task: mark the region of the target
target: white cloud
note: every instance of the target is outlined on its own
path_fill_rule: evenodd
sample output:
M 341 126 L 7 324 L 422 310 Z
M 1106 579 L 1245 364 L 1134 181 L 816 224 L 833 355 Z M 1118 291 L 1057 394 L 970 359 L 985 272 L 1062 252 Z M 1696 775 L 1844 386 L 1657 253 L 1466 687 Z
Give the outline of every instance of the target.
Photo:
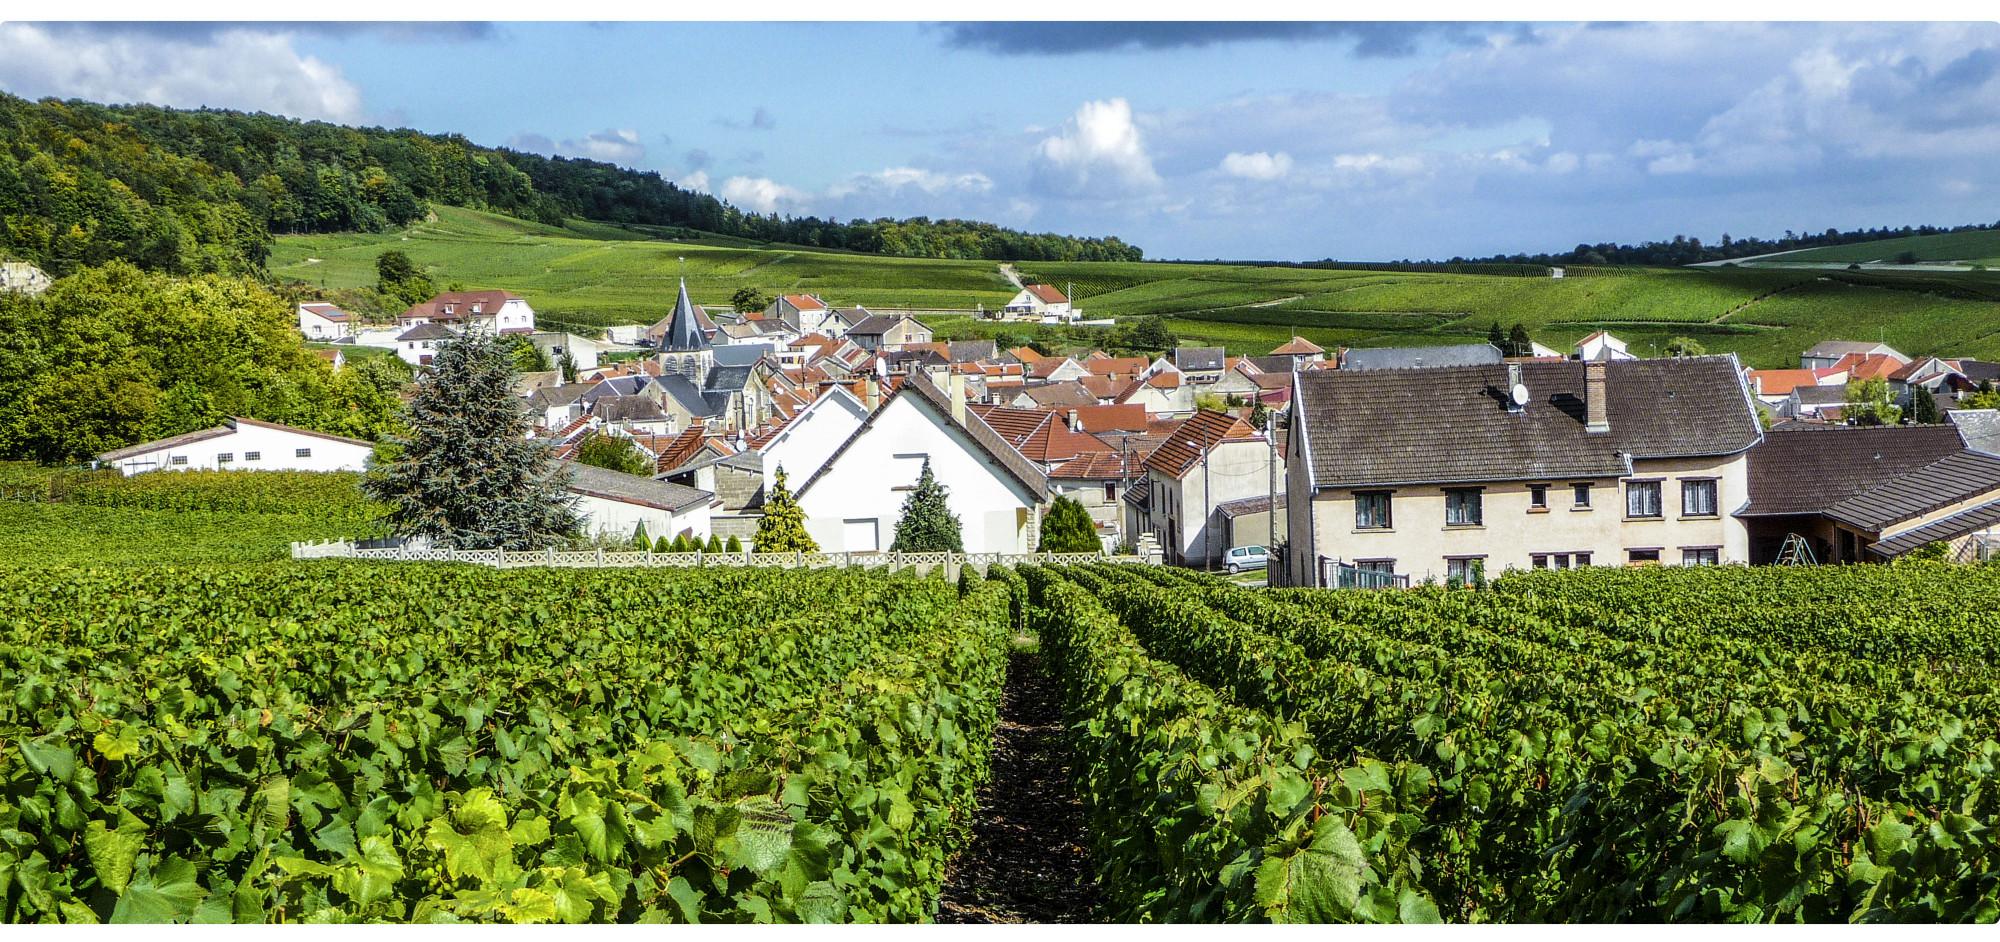
M 782 184 L 768 178 L 755 178 L 744 176 L 733 176 L 723 182 L 718 195 L 724 200 L 739 207 L 760 213 L 794 211 L 809 198 L 809 194 L 796 188 Z
M 709 193 L 710 179 L 706 171 L 697 170 L 675 181 L 680 188 L 694 192 Z
M 1273 154 L 1260 151 L 1255 153 L 1245 153 L 1233 152 L 1225 156 L 1219 165 L 1219 169 L 1228 175 L 1255 180 L 1272 180 L 1285 176 L 1292 170 L 1292 157 L 1284 151 Z
M 993 189 L 993 181 L 983 173 L 973 172 L 958 174 L 948 174 L 912 167 L 893 167 L 871 174 L 856 174 L 845 181 L 827 188 L 825 196 L 836 199 L 855 194 L 892 195 L 910 186 L 932 195 L 953 191 L 984 192 Z
M 1117 98 L 1084 103 L 1057 134 L 1044 138 L 1037 146 L 1037 179 L 1046 189 L 1068 195 L 1105 198 L 1128 195 L 1158 188 L 1162 181 L 1148 153 L 1128 99 Z
M 205 106 L 277 113 L 293 117 L 352 123 L 364 118 L 360 90 L 335 66 L 294 50 L 289 35 L 246 28 L 221 30 L 207 37 L 182 38 L 134 33 L 52 29 L 36 23 L 0 22 L 0 87 L 25 98 L 52 96 L 110 103 L 143 103 L 186 108 Z

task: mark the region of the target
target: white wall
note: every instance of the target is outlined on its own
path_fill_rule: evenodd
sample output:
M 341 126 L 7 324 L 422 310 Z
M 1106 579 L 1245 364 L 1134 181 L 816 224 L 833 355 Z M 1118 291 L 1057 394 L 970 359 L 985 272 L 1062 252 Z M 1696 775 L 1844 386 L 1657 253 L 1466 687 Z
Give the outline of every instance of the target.
M 966 551 L 1019 553 L 1031 551 L 1031 529 L 1037 525 L 1033 496 L 962 432 L 914 395 L 897 395 L 883 406 L 873 425 L 828 467 L 824 476 L 800 497 L 809 533 L 825 552 L 849 552 L 848 534 L 873 520 L 878 548 L 889 549 L 904 500 L 916 482 L 927 455 L 935 475 L 949 491 L 948 508 L 959 518 Z
M 774 488 L 776 470 L 782 465 L 791 487 L 799 488 L 818 471 L 832 455 L 866 420 L 866 407 L 843 389 L 837 387 L 809 405 L 762 448 L 764 486 L 767 494 Z
M 1200 461 L 1179 480 L 1151 469 L 1154 527 L 1161 530 L 1167 518 L 1179 519 L 1180 546 L 1174 547 L 1166 532 L 1157 533 L 1162 546 L 1182 552 L 1188 565 L 1200 567 L 1206 559 L 1220 565 L 1227 538 L 1222 518 L 1214 509 L 1221 504 L 1242 499 L 1271 496 L 1274 485 L 1281 493 L 1287 482 L 1283 462 L 1274 458 L 1269 443 L 1263 441 L 1222 443 L 1209 453 L 1206 471 Z M 1277 460 L 1275 483 L 1272 477 L 1272 461 Z M 1161 497 L 1168 501 L 1163 515 Z
M 653 507 L 621 502 L 588 495 L 572 495 L 578 498 L 574 508 L 584 519 L 584 531 L 590 535 L 605 534 L 632 536 L 639 523 L 644 522 L 649 539 L 665 536 L 670 540 L 684 529 L 691 529 L 696 537 L 706 539 L 710 532 L 710 502 L 704 502 L 676 514 Z
M 363 471 L 373 445 L 354 445 L 305 434 L 244 424 L 232 433 L 170 449 L 129 457 L 113 464 L 126 475 L 157 470 L 242 470 Z M 295 453 L 300 449 L 309 449 L 310 456 L 301 457 Z M 232 460 L 226 463 L 219 460 L 221 454 L 231 454 Z M 254 452 L 260 457 L 251 461 L 248 455 Z M 173 463 L 176 458 L 185 459 L 184 463 Z
M 308 340 L 326 341 L 348 336 L 349 332 L 349 324 L 345 322 L 330 320 L 300 304 L 298 309 L 299 329 Z

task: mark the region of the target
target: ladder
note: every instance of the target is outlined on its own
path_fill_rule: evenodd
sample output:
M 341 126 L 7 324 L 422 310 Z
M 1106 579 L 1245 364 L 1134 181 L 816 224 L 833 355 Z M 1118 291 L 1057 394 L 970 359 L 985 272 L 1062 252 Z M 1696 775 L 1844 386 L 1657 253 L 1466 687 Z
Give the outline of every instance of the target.
M 1789 533 L 1774 564 L 1781 566 L 1800 566 L 1817 565 L 1812 549 L 1804 537 L 1795 533 Z

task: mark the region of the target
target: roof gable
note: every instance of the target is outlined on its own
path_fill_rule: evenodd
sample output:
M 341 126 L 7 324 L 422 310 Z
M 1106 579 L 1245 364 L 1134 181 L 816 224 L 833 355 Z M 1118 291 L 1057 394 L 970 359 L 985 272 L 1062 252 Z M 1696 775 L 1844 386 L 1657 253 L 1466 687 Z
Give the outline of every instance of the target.
M 1195 466 L 1206 455 L 1221 444 L 1237 441 L 1261 441 L 1261 436 L 1238 416 L 1199 409 L 1177 428 L 1169 438 L 1146 458 L 1144 467 L 1178 478 Z

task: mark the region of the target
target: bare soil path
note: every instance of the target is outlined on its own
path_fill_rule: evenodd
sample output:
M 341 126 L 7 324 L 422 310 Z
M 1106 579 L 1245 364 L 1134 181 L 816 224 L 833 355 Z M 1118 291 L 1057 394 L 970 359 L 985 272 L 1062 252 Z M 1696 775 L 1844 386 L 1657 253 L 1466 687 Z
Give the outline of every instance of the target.
M 1059 692 L 1035 653 L 1016 652 L 1011 659 L 992 756 L 992 778 L 979 795 L 980 807 L 972 842 L 951 865 L 940 900 L 938 923 L 1074 923 L 1095 921 L 1097 890 L 1084 846 L 1086 826 L 1083 808 L 1072 793 L 1064 756 Z

